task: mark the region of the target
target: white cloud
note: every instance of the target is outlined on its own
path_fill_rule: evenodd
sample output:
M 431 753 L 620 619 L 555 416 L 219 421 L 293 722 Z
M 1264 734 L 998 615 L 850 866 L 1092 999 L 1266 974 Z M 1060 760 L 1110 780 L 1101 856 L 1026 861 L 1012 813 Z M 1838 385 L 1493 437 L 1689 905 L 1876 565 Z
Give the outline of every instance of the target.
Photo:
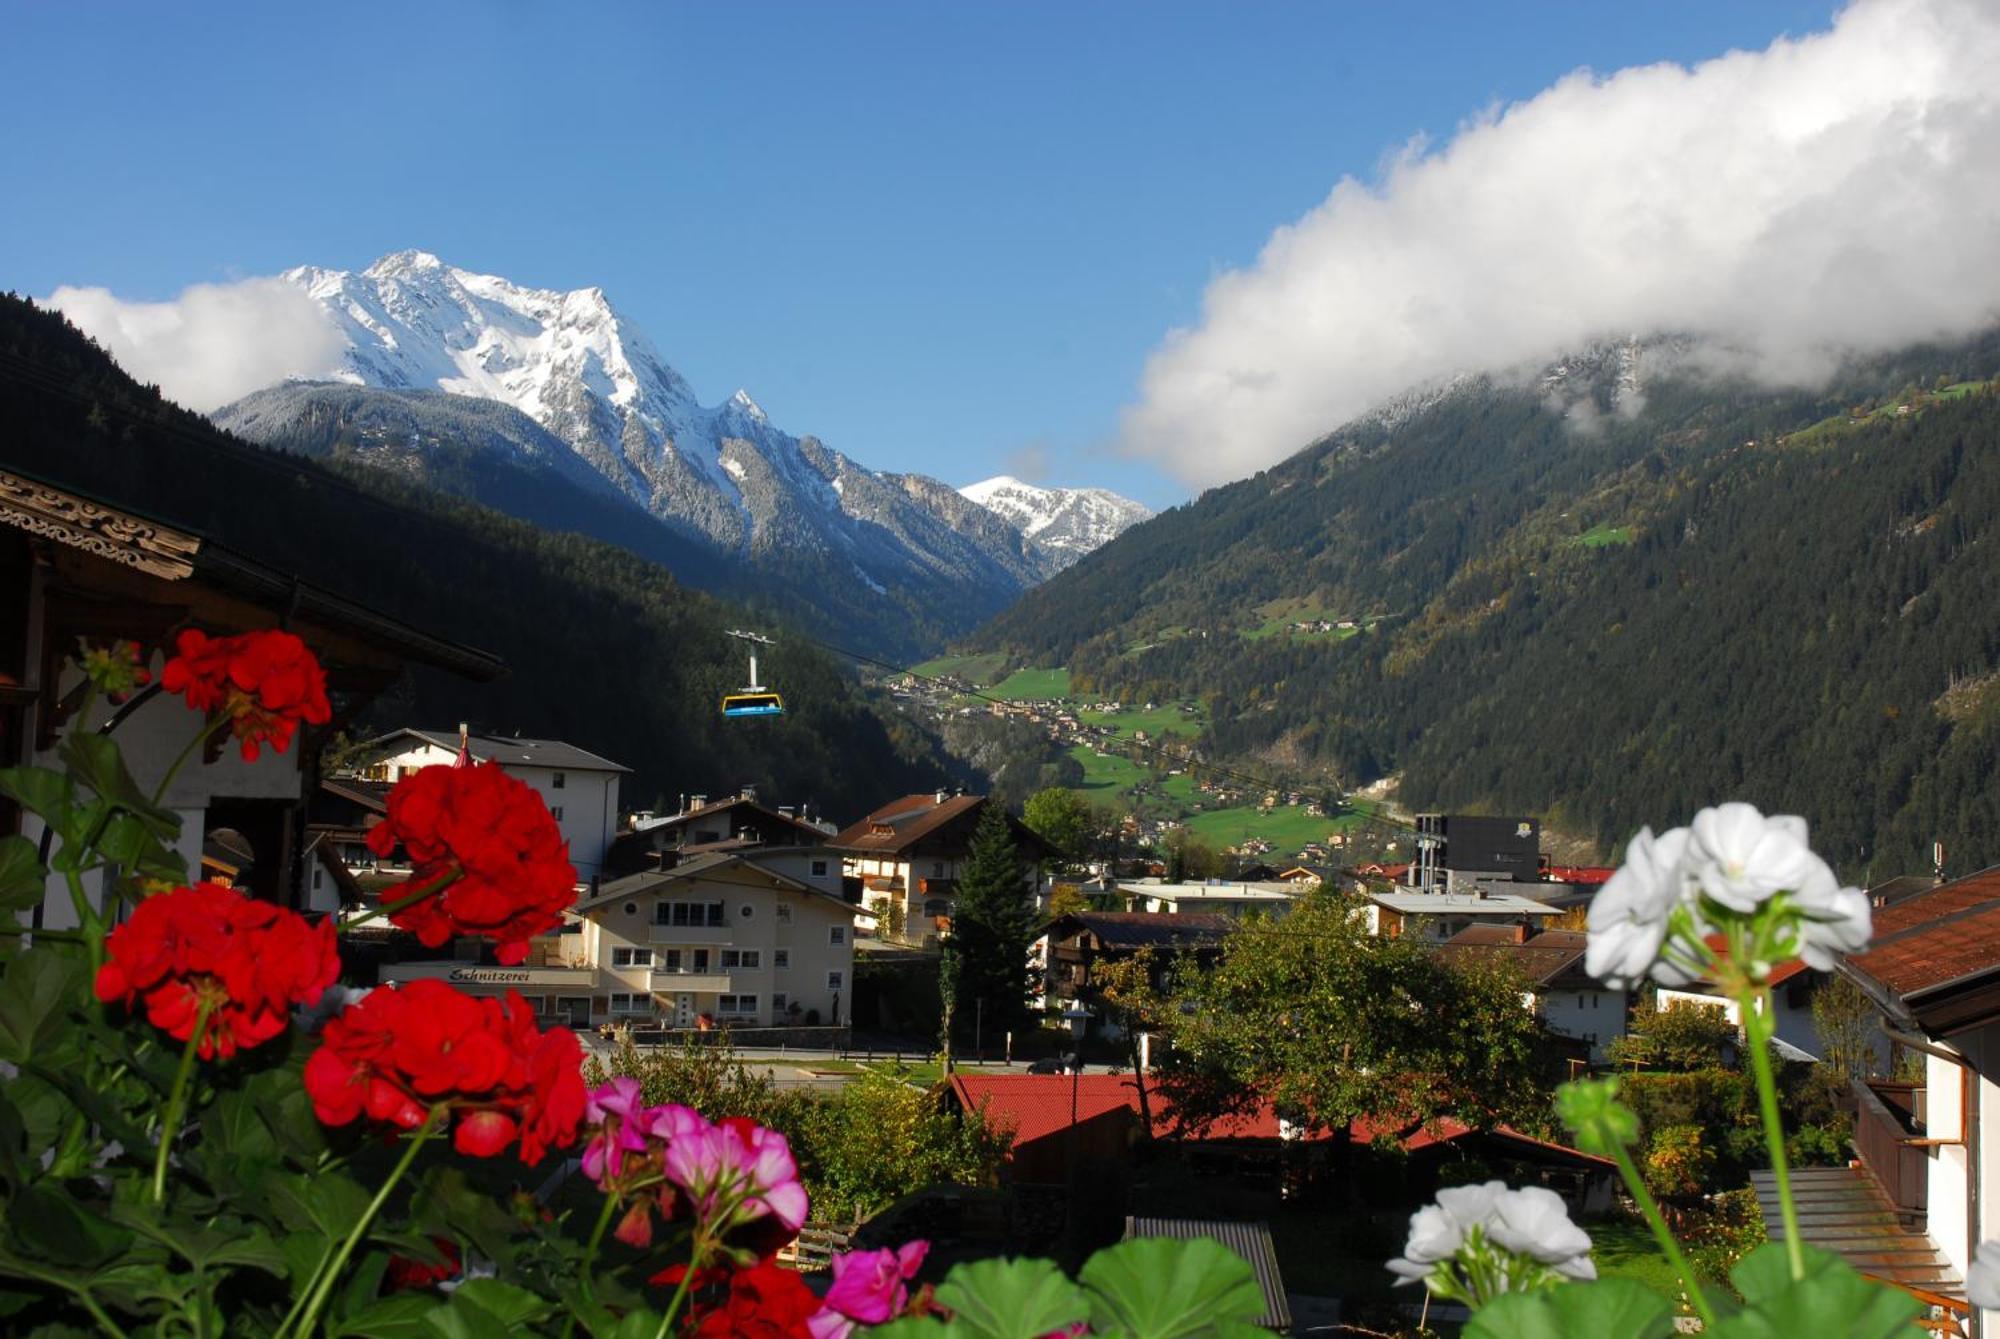
M 99 342 L 127 372 L 142 382 L 158 384 L 167 397 L 198 412 L 210 411 L 250 392 L 292 377 L 328 376 L 335 370 L 346 341 L 330 317 L 299 288 L 274 278 L 255 278 L 231 283 L 193 285 L 169 302 L 131 302 L 98 287 L 60 287 L 44 302 Z
M 1580 70 L 1531 99 L 1470 121 L 1440 148 L 1411 144 L 1372 186 L 1344 178 L 1317 209 L 1274 232 L 1255 264 L 1212 281 L 1198 326 L 1172 331 L 1153 353 L 1120 429 L 1124 451 L 1157 461 L 1191 484 L 1210 485 L 1266 467 L 1402 390 L 1453 373 L 1513 366 L 1599 338 L 1665 332 L 1693 334 L 1734 349 L 1737 369 L 1774 382 L 1822 377 L 1840 354 L 1971 332 L 2000 317 L 2000 8 L 1992 0 L 1858 0 L 1826 32 L 1685 67 L 1665 63 L 1598 77 Z

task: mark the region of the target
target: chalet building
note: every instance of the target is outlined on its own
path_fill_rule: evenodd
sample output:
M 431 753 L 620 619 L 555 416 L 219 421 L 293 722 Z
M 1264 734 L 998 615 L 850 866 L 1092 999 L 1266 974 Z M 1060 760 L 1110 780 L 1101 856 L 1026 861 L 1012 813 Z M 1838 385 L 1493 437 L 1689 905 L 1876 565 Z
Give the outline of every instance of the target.
M 1583 969 L 1588 936 L 1582 931 L 1540 929 L 1518 922 L 1512 925 L 1472 925 L 1439 944 L 1438 951 L 1453 964 L 1505 964 L 1518 974 L 1526 986 L 1524 1002 L 1552 1033 L 1584 1044 L 1591 1062 L 1603 1062 L 1606 1045 L 1627 1032 L 1628 992 L 1607 988 Z
M 892 922 L 901 920 L 903 938 L 915 943 L 937 943 L 949 929 L 959 877 L 970 854 L 973 835 L 989 801 L 987 796 L 938 793 L 908 795 L 884 805 L 831 838 L 827 844 L 841 854 L 846 875 L 859 879 L 865 906 Z M 1034 866 L 1058 853 L 1045 839 L 1009 814 L 1007 820 L 1023 864 L 1023 888 L 1031 897 L 1035 890 Z
M 833 826 L 812 821 L 792 806 L 768 807 L 759 803 L 754 789 L 746 787 L 738 794 L 714 801 L 703 795 L 684 798 L 680 811 L 671 815 L 637 814 L 628 828 L 613 839 L 605 862 L 604 877 L 610 879 L 669 866 L 688 856 L 718 851 L 821 844 L 833 833 Z
M 1830 974 L 1814 970 L 1798 959 L 1775 965 L 1769 977 L 1771 988 L 1769 1006 L 1774 1021 L 1775 1045 L 1788 1059 L 1810 1061 L 1818 1059 L 1823 1047 L 1812 1011 L 1813 996 L 1830 980 Z M 1712 980 L 1699 979 L 1677 988 L 1660 987 L 1655 993 L 1656 1007 L 1663 1010 L 1685 1002 L 1718 1009 L 1740 1028 L 1742 1021 L 1739 1003 Z M 1727 945 L 1720 934 L 1707 937 L 1708 948 L 1719 956 L 1727 955 Z M 1875 1048 L 1880 1064 L 1887 1066 L 1889 1050 L 1887 1042 L 1878 1039 Z
M 321 748 L 415 663 L 486 682 L 504 670 L 497 658 L 444 641 L 166 520 L 129 512 L 97 496 L 8 469 L 0 470 L 0 765 L 53 765 L 58 732 L 69 723 L 83 675 L 71 658 L 79 643 L 134 639 L 157 677 L 180 629 L 194 627 L 219 635 L 283 626 L 303 638 L 325 668 L 333 717 L 327 726 L 302 728 L 289 751 L 265 750 L 254 764 L 221 739 L 175 776 L 163 800 L 183 821 L 178 845 L 191 873 L 209 866 L 257 896 L 298 907 L 318 905 L 310 888 L 306 799 L 317 790 Z M 201 723 L 178 697 L 152 692 L 133 704 L 114 735 L 139 786 L 152 791 Z M 30 923 L 54 929 L 75 925 L 75 910 L 54 876 L 43 904 L 26 915 Z M 0 798 L 0 830 L 40 840 L 42 823 Z M 97 874 L 85 879 L 90 896 L 102 898 Z
M 616 832 L 620 779 L 631 769 L 562 741 L 466 733 L 462 727 L 457 730 L 402 729 L 366 742 L 359 749 L 354 770 L 359 779 L 391 783 L 426 766 L 453 763 L 462 745 L 473 762 L 500 764 L 508 775 L 529 785 L 541 795 L 569 845 L 570 858 L 582 886 L 596 886 Z
M 1865 1188 L 1877 1209 L 1893 1210 L 1875 1245 L 1881 1265 L 1860 1267 L 1929 1298 L 1941 1294 L 1974 1336 L 2000 1336 L 2000 1312 L 1967 1312 L 1961 1281 L 1978 1242 L 2000 1237 L 2000 866 L 1927 889 L 1900 889 L 1901 896 L 1873 910 L 1874 934 L 1869 948 L 1838 966 L 1881 1010 L 1886 1039 L 1923 1059 L 1922 1079 L 1906 1084 L 1872 1079 L 1854 1085 L 1857 1108 L 1854 1140 Z
M 750 852 L 713 852 L 688 858 L 675 866 L 603 882 L 598 893 L 581 901 L 565 931 L 536 940 L 525 963 L 509 968 L 462 961 L 396 963 L 381 969 L 385 982 L 438 976 L 474 993 L 520 991 L 543 1014 L 576 1025 L 626 1024 L 643 1028 L 682 1029 L 835 1026 L 845 1022 L 852 989 L 854 907 L 841 898 L 837 859 L 822 847 L 779 847 Z
M 1186 914 L 1081 912 L 1056 918 L 1047 931 L 1045 995 L 1067 1000 L 1091 1001 L 1094 991 L 1093 971 L 1102 963 L 1128 961 L 1149 950 L 1155 962 L 1153 985 L 1164 989 L 1173 970 L 1180 962 L 1210 962 L 1219 954 L 1221 943 L 1238 922 L 1226 915 L 1195 913 Z

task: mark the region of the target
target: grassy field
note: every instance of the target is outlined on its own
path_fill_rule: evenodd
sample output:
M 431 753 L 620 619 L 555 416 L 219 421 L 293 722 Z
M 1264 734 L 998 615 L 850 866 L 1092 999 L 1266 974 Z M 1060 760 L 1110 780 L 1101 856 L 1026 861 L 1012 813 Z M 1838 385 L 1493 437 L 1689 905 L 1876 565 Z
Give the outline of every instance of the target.
M 1011 701 L 1064 699 L 1070 696 L 1070 675 L 1068 669 L 1059 667 L 1051 669 L 1025 669 L 1016 671 L 988 689 L 990 695 Z
M 1106 727 L 1128 736 L 1139 730 L 1145 730 L 1149 737 L 1167 735 L 1193 736 L 1200 733 L 1204 723 L 1200 713 L 1188 714 L 1183 712 L 1177 704 L 1168 704 L 1149 711 L 1137 708 L 1111 712 L 1087 712 L 1079 714 L 1079 719 L 1087 724 Z
M 1677 1276 L 1659 1249 L 1646 1225 L 1638 1219 L 1618 1217 L 1593 1220 L 1582 1224 L 1593 1241 L 1593 1257 L 1601 1277 L 1624 1277 L 1640 1282 L 1679 1306 L 1680 1288 Z M 1703 1291 L 1710 1292 L 1708 1280 L 1704 1280 Z
M 1084 767 L 1085 779 L 1081 789 L 1086 791 L 1123 792 L 1145 781 L 1148 775 L 1147 769 L 1130 759 L 1119 755 L 1099 755 L 1087 745 L 1075 745 L 1068 752 Z
M 1587 548 L 1601 548 L 1628 545 L 1633 542 L 1633 530 L 1627 526 L 1612 526 L 1601 522 L 1573 540 L 1573 544 Z
M 1000 652 L 976 655 L 941 657 L 914 667 L 915 672 L 923 676 L 940 677 L 948 676 L 962 679 L 976 686 L 983 686 L 999 678 L 1006 670 L 1006 656 Z

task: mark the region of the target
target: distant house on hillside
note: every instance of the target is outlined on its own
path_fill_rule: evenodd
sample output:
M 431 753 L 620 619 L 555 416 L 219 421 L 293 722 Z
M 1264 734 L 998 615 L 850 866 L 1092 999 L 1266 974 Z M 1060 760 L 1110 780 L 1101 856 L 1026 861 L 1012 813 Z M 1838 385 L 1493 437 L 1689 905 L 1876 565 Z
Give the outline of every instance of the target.
M 1251 883 L 1227 882 L 1223 880 L 1170 882 L 1164 880 L 1146 879 L 1120 883 L 1119 890 L 1134 911 L 1175 915 L 1221 915 L 1237 921 L 1254 912 L 1277 918 L 1288 914 L 1302 891 L 1298 884 L 1281 881 Z
M 196 628 L 218 636 L 284 626 L 304 640 L 325 669 L 333 720 L 321 727 L 305 726 L 284 753 L 266 748 L 254 763 L 222 742 L 175 773 L 162 801 L 182 821 L 176 847 L 191 872 L 205 867 L 259 897 L 288 906 L 331 907 L 333 890 L 313 887 L 305 810 L 325 742 L 416 663 L 484 683 L 504 672 L 497 658 L 438 638 L 165 519 L 123 511 L 102 497 L 5 469 L 0 471 L 0 766 L 62 766 L 53 753 L 62 731 L 71 725 L 83 674 L 70 655 L 80 643 L 137 642 L 156 679 L 181 629 Z M 147 792 L 159 784 L 202 722 L 179 697 L 160 693 L 135 702 L 113 735 L 136 782 Z M 76 925 L 76 910 L 60 875 L 53 875 L 43 902 L 26 914 L 30 924 L 54 930 Z M 0 797 L 0 832 L 40 840 L 44 826 L 12 801 Z M 100 896 L 102 874 L 84 874 L 86 896 Z
M 845 874 L 860 880 L 864 905 L 892 920 L 902 921 L 904 938 L 923 944 L 938 941 L 949 928 L 962 866 L 970 854 L 972 838 L 989 800 L 986 796 L 938 793 L 907 795 L 882 806 L 828 840 L 826 844 L 842 855 Z M 1034 866 L 1058 853 L 1046 840 L 1011 815 L 1006 817 L 1023 863 L 1023 888 L 1032 898 L 1035 890 Z
M 393 782 L 426 766 L 453 763 L 462 744 L 474 762 L 500 764 L 508 774 L 539 792 L 569 844 L 570 858 L 582 886 L 596 884 L 616 830 L 620 779 L 631 769 L 581 748 L 556 740 L 474 734 L 461 731 L 405 728 L 363 743 L 357 752 L 354 771 L 361 779 Z

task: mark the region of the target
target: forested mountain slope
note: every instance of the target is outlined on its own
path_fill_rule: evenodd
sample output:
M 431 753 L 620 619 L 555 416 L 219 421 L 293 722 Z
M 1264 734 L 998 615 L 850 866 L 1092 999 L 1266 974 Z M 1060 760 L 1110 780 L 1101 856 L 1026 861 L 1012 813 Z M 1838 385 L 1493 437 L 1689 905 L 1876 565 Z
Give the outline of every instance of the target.
M 1927 867 L 1930 841 L 1943 840 L 1954 871 L 2000 860 L 2000 398 L 2000 337 L 1946 349 L 1919 349 L 1851 371 L 1827 394 L 1777 394 L 1678 374 L 1654 375 L 1623 402 L 1607 380 L 1465 383 L 1400 419 L 1348 429 L 1272 469 L 1139 526 L 1029 595 L 976 639 L 1036 664 L 1065 663 L 1086 690 L 1206 700 L 1211 755 L 1326 767 L 1352 783 L 1400 770 L 1407 804 L 1539 812 L 1612 848 L 1641 823 L 1679 823 L 1698 805 L 1733 796 L 1805 814 L 1850 878 Z M 1271 627 L 1291 616 L 1329 620 L 1332 632 Z
M 746 674 L 740 646 L 721 635 L 747 614 L 678 584 L 666 570 L 610 543 L 545 530 L 370 468 L 337 469 L 241 443 L 133 382 L 63 319 L 7 296 L 0 299 L 0 466 L 13 467 L 188 528 L 430 631 L 502 655 L 512 673 L 488 686 L 421 671 L 372 710 L 374 725 L 437 725 L 465 719 L 491 730 L 562 738 L 634 767 L 624 798 L 640 807 L 663 795 L 753 783 L 784 802 L 815 803 L 836 819 L 862 812 L 884 796 L 938 785 L 943 766 L 901 720 L 878 714 L 838 663 L 780 627 L 762 677 L 784 693 L 790 714 L 777 720 L 722 721 L 717 704 Z

